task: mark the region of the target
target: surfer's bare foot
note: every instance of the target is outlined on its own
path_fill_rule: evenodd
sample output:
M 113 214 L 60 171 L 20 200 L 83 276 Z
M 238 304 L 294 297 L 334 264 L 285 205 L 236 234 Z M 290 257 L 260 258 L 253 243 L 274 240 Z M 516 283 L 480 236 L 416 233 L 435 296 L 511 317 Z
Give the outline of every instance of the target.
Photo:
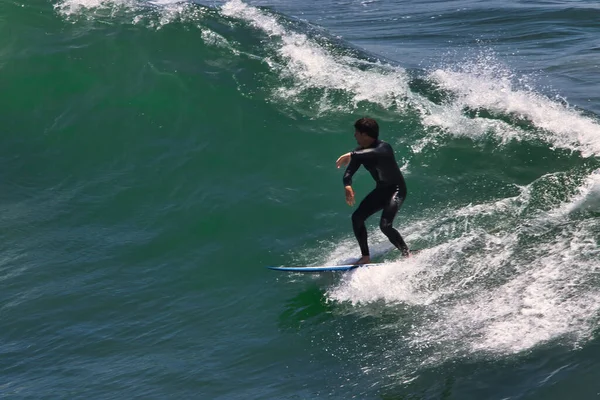
M 363 256 L 355 263 L 358 264 L 369 264 L 370 262 L 370 256 Z

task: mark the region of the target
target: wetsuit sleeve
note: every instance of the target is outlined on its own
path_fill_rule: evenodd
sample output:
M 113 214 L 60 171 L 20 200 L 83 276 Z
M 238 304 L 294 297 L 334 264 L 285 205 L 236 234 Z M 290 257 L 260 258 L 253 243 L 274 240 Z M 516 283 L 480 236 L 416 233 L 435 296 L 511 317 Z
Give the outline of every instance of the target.
M 386 149 L 385 145 L 379 145 L 373 148 L 362 149 L 356 150 L 352 152 L 351 160 L 353 161 L 355 160 L 361 163 L 381 157 L 387 155 L 389 151 Z
M 361 164 L 362 163 L 353 157 L 352 157 L 350 162 L 344 174 L 343 178 L 343 182 L 344 186 L 351 186 L 352 182 L 352 177 L 356 171 L 357 171 Z

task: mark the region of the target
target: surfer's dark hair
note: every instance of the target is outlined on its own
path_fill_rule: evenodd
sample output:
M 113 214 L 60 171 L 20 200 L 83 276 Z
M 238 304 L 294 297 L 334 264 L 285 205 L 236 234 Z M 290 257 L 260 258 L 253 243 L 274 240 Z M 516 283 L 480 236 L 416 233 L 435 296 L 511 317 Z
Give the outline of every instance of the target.
M 378 139 L 379 133 L 379 127 L 376 121 L 371 118 L 365 117 L 356 121 L 354 125 L 355 129 L 359 132 L 366 134 L 370 137 L 375 138 L 373 139 Z

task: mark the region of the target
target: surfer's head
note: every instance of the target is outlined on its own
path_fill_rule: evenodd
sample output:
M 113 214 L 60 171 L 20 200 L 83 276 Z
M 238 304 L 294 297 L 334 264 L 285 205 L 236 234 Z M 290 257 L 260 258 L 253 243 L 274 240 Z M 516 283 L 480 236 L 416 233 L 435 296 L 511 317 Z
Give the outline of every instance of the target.
M 355 133 L 354 135 L 356 139 L 358 144 L 362 147 L 366 147 L 372 144 L 374 141 L 378 139 L 379 133 L 379 127 L 377 123 L 374 119 L 365 117 L 360 119 L 356 121 L 354 125 L 355 129 Z

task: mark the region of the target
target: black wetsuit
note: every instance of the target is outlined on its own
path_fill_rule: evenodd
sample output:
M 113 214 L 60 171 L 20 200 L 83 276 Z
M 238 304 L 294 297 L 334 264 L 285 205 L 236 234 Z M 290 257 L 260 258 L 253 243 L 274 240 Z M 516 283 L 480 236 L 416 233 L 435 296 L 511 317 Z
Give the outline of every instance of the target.
M 351 153 L 351 160 L 345 172 L 343 179 L 344 186 L 350 186 L 352 182 L 352 177 L 357 170 L 362 165 L 368 170 L 376 182 L 376 186 L 363 200 L 352 216 L 353 229 L 363 256 L 368 256 L 369 252 L 365 222 L 367 218 L 379 210 L 383 210 L 380 222 L 380 229 L 388 238 L 404 255 L 408 255 L 409 249 L 400 234 L 392 225 L 394 219 L 407 194 L 406 185 L 402 174 L 396 162 L 393 150 L 389 144 L 377 139 L 369 148 L 357 149 Z

